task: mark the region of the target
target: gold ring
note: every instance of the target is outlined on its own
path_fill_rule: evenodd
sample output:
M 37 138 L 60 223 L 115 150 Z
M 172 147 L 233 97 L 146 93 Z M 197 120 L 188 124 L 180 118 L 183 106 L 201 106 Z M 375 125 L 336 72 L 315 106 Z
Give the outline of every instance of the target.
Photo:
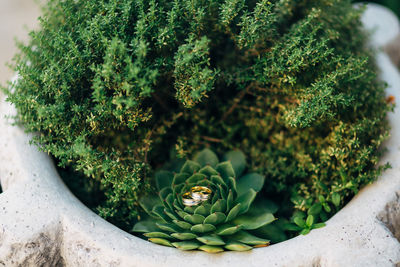
M 207 187 L 203 186 L 195 186 L 191 188 L 191 197 L 195 200 L 200 201 L 204 201 L 208 200 L 212 192 L 212 190 Z
M 182 194 L 182 201 L 185 206 L 195 206 L 199 204 L 200 202 L 200 200 L 193 199 L 190 192 L 189 192 Z

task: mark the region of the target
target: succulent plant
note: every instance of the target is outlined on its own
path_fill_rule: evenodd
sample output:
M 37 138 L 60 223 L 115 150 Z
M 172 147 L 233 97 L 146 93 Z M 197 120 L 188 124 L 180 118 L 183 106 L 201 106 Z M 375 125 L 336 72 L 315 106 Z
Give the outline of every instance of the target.
M 243 175 L 246 167 L 246 160 L 244 154 L 239 151 L 230 151 L 223 156 L 223 162 L 219 162 L 217 155 L 209 149 L 204 149 L 195 156 L 193 161 L 188 159 L 184 164 L 169 164 L 169 170 L 160 170 L 155 175 L 156 184 L 159 191 L 159 196 L 143 196 L 139 202 L 147 215 L 134 226 L 133 231 L 143 233 L 151 242 L 184 250 L 201 250 L 214 253 L 226 250 L 244 251 L 257 247 L 270 245 L 268 240 L 255 234 L 256 230 L 274 221 L 274 209 L 269 202 L 260 197 L 256 197 L 257 193 L 263 186 L 265 178 L 258 173 L 250 173 Z

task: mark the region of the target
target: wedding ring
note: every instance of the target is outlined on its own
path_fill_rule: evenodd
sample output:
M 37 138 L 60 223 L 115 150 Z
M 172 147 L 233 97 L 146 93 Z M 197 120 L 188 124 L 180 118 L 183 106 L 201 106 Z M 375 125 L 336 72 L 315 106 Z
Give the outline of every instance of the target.
M 189 192 L 182 194 L 182 201 L 185 206 L 195 206 L 199 204 L 200 202 L 200 200 L 193 199 L 190 192 Z
M 191 197 L 195 200 L 200 201 L 204 201 L 208 200 L 212 192 L 212 190 L 207 187 L 203 186 L 195 186 L 191 188 Z

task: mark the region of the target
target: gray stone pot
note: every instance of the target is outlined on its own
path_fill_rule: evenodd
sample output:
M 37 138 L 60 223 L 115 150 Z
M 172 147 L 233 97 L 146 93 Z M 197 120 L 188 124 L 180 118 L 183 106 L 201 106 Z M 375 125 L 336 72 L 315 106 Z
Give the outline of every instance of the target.
M 0 107 L 0 179 L 4 191 L 0 196 L 0 265 L 7 266 L 137 266 L 141 267 L 178 266 L 217 266 L 222 267 L 287 266 L 393 266 L 400 263 L 400 112 L 399 107 L 388 116 L 392 127 L 391 138 L 385 143 L 388 150 L 381 162 L 391 162 L 392 168 L 388 170 L 372 185 L 365 188 L 344 208 L 327 222 L 327 226 L 313 231 L 305 236 L 300 236 L 272 246 L 253 250 L 249 252 L 229 252 L 213 255 L 202 252 L 183 252 L 173 248 L 156 245 L 131 235 L 110 224 L 88 209 L 73 196 L 62 182 L 48 154 L 38 152 L 36 148 L 28 144 L 31 137 L 20 128 L 11 125 L 4 115 L 16 113 L 14 108 L 2 100 Z M 366 28 L 375 30 L 371 42 L 373 46 L 381 48 L 387 46 L 400 32 L 399 23 L 395 15 L 386 9 L 372 4 L 362 18 Z M 400 75 L 398 69 L 392 64 L 388 55 L 381 49 L 377 56 L 377 63 L 381 71 L 381 78 L 389 84 L 388 93 L 400 100 Z

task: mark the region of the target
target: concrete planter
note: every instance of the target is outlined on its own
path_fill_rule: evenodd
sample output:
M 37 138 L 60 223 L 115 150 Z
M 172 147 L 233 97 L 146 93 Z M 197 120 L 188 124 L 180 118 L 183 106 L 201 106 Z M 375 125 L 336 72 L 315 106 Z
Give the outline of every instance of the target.
M 23 129 L 13 126 L 4 116 L 15 112 L 14 108 L 3 101 L 0 106 L 0 179 L 4 191 L 0 196 L 0 266 L 137 266 L 141 267 L 178 266 L 204 266 L 237 267 L 268 266 L 394 266 L 400 264 L 400 106 L 389 117 L 392 126 L 391 137 L 386 144 L 388 150 L 381 162 L 391 162 L 392 168 L 384 173 L 376 183 L 363 189 L 348 205 L 327 222 L 327 226 L 313 231 L 305 236 L 300 236 L 272 246 L 253 250 L 249 252 L 229 252 L 213 255 L 202 252 L 183 252 L 176 249 L 156 245 L 133 236 L 110 224 L 92 212 L 75 198 L 61 181 L 51 160 L 45 153 L 38 152 L 34 146 L 29 145 L 30 135 L 25 134 Z M 399 21 L 389 10 L 371 4 L 364 16 L 363 21 L 367 29 L 375 29 L 371 44 L 380 48 L 385 47 L 400 34 Z M 400 74 L 397 68 L 392 64 L 388 55 L 382 49 L 377 55 L 377 63 L 381 70 L 381 78 L 389 84 L 388 93 L 400 101 Z

